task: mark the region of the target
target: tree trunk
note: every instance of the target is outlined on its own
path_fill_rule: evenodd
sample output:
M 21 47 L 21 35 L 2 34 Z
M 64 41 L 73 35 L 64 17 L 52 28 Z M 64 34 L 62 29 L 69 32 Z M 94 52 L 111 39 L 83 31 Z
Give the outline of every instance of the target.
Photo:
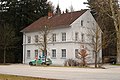
M 118 30 L 116 34 L 117 34 L 117 64 L 120 64 L 120 10 L 118 10 Z
M 97 68 L 97 52 L 95 52 L 95 68 Z
M 44 34 L 44 50 L 45 60 L 45 64 L 46 64 L 47 52 L 47 48 L 46 50 L 47 46 L 47 41 L 46 43 L 47 36 L 48 35 Z
M 120 31 L 118 31 L 117 34 L 117 63 L 120 64 Z
M 3 62 L 5 65 L 6 61 L 6 47 L 4 47 L 4 62 Z

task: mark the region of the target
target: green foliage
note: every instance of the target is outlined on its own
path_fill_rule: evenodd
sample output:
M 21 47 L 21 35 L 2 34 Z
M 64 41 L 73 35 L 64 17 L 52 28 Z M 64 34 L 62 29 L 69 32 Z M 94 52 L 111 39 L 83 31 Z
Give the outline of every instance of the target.
M 9 52 L 10 54 L 10 50 L 16 47 L 15 46 L 15 45 L 19 40 L 18 36 L 17 38 L 16 36 L 14 28 L 12 27 L 8 24 L 3 24 L 5 25 L 1 25 L 0 28 L 0 49 L 3 50 L 4 55 L 3 53 L 4 63 L 6 62 L 6 58 L 7 50 L 9 50 L 8 54 Z
M 14 44 L 16 44 L 17 43 L 19 39 L 17 38 L 15 33 L 15 29 L 8 24 L 4 24 L 4 25 L 0 27 L 0 47 L 1 49 L 5 47 L 7 48 L 5 49 L 9 49 L 13 48 Z
M 1 38 L 3 42 L 1 42 L 2 44 L 0 45 L 2 45 L 6 44 L 8 47 L 8 44 L 11 46 L 16 46 L 16 48 L 17 49 L 13 50 L 13 53 L 16 59 L 17 62 L 18 58 L 22 61 L 22 39 L 23 41 L 22 37 L 22 33 L 20 33 L 21 30 L 29 25 L 39 18 L 45 16 L 47 16 L 48 12 L 48 11 L 52 11 L 52 4 L 51 6 L 48 2 L 47 4 L 47 0 L 0 0 L 0 25 L 3 25 L 7 23 L 11 25 L 11 27 L 12 25 L 15 31 L 14 33 L 12 31 L 11 34 L 14 34 L 15 32 L 17 38 L 18 36 L 20 40 L 19 39 L 19 43 L 15 44 L 10 44 L 8 43 L 7 44 L 4 42 L 8 42 L 8 39 L 7 41 L 5 37 L 1 37 Z M 1 34 L 5 33 L 6 36 L 10 33 L 8 31 L 7 33 L 5 32 L 4 32 Z M 8 38 L 15 36 L 15 35 L 11 35 L 13 36 L 8 36 Z M 4 52 L 0 50 L 0 54 L 1 54 Z M 4 48 L 1 46 L 0 46 L 0 47 Z

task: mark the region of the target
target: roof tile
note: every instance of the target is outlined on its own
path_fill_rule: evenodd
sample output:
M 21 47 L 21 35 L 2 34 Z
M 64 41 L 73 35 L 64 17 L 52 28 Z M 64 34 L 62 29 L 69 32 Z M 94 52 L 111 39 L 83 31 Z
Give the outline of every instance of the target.
M 36 31 L 40 30 L 43 26 L 47 26 L 53 28 L 62 28 L 67 27 L 72 23 L 85 12 L 87 11 L 85 10 L 80 10 L 82 11 L 78 11 L 67 13 L 61 14 L 59 15 L 55 15 L 50 18 L 47 17 L 47 16 L 40 18 L 36 21 L 34 22 L 30 25 L 22 30 L 21 32 L 27 32 Z

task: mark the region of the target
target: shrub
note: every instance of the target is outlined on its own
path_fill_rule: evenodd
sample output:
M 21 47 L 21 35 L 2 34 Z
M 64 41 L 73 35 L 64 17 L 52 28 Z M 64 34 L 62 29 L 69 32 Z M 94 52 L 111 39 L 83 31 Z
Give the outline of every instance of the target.
M 77 61 L 72 59 L 69 59 L 65 61 L 64 66 L 80 66 L 80 62 Z

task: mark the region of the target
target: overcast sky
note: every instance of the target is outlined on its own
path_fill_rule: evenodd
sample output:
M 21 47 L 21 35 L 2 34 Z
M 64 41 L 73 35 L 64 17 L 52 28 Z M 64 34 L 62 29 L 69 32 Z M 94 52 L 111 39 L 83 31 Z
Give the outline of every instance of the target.
M 87 2 L 87 0 L 47 0 L 50 1 L 54 4 L 52 5 L 56 7 L 59 2 L 59 5 L 62 11 L 65 11 L 66 7 L 68 9 L 70 9 L 71 4 L 72 5 L 75 11 L 83 9 L 84 9 L 88 8 L 86 6 L 88 5 L 83 4 L 83 2 Z

